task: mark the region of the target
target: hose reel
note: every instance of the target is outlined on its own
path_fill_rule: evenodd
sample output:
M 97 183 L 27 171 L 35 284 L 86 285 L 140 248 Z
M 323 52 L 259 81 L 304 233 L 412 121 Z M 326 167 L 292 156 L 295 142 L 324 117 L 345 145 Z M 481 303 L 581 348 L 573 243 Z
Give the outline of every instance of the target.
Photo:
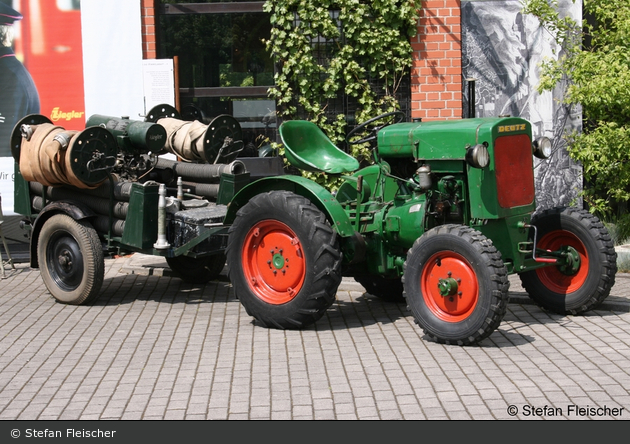
M 166 150 L 178 156 L 184 161 L 193 162 L 200 162 L 214 164 L 223 164 L 232 162 L 243 149 L 242 130 L 238 121 L 232 116 L 223 114 L 211 119 L 207 125 L 198 120 L 190 121 L 181 120 L 176 110 L 168 105 L 158 105 L 149 112 L 145 120 L 155 122 L 163 126 L 167 133 Z
M 78 188 L 95 188 L 107 179 L 116 162 L 117 144 L 113 135 L 107 130 L 98 126 L 86 128 L 82 131 L 70 131 L 53 124 L 46 117 L 30 115 L 26 117 L 15 125 L 11 138 L 12 153 L 25 180 L 39 182 L 47 186 L 72 185 Z

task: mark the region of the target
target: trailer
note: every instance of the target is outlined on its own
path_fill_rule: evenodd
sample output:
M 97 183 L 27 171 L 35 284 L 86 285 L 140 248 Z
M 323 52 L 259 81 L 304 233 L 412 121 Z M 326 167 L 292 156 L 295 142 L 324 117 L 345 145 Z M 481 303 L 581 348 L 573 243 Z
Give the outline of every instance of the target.
M 84 131 L 68 131 L 41 115 L 26 116 L 16 125 L 11 136 L 11 151 L 15 161 L 15 212 L 22 215 L 21 225 L 30 238 L 30 267 L 39 268 L 47 289 L 58 302 L 69 304 L 86 304 L 98 297 L 104 277 L 104 258 L 109 255 L 146 254 L 164 257 L 175 274 L 188 282 L 204 283 L 216 278 L 224 268 L 228 229 L 223 224 L 229 202 L 236 192 L 252 180 L 247 164 L 259 175 L 283 174 L 282 159 L 236 159 L 242 147 L 240 124 L 230 115 L 217 116 L 207 125 L 194 121 L 182 121 L 176 109 L 164 104 L 151 110 L 144 122 L 126 118 L 96 115 L 89 117 Z M 177 160 L 165 158 L 166 153 L 173 154 Z

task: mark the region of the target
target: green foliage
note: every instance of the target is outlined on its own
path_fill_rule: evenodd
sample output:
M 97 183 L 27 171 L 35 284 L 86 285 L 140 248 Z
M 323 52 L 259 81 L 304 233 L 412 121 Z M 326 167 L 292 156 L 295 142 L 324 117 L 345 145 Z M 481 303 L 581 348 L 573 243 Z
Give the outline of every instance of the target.
M 397 109 L 395 94 L 403 76 L 408 73 L 412 63 L 412 50 L 409 38 L 416 34 L 419 0 L 317 0 L 268 0 L 263 9 L 271 14 L 272 29 L 270 38 L 266 43 L 279 68 L 275 76 L 275 88 L 270 90 L 270 95 L 276 99 L 279 115 L 288 119 L 296 117 L 299 112 L 321 127 L 335 144 L 344 140 L 348 116 L 338 115 L 331 117 L 327 111 L 329 101 L 346 95 L 356 100 L 355 121 L 360 123 L 379 114 Z M 369 159 L 370 154 L 366 146 L 354 145 L 349 152 L 362 162 Z M 374 91 L 370 83 L 373 78 L 384 84 L 384 91 Z M 328 183 L 327 177 L 311 177 L 320 182 Z
M 585 178 L 589 185 L 584 191 L 584 197 L 593 212 L 609 216 L 618 213 L 619 208 L 625 209 L 630 196 L 630 3 L 626 0 L 584 0 L 584 23 L 579 23 L 558 14 L 558 0 L 525 0 L 525 12 L 535 15 L 563 48 L 557 60 L 549 60 L 543 63 L 540 90 L 552 90 L 560 80 L 568 80 L 569 86 L 565 103 L 582 105 L 585 121 L 584 133 L 571 135 L 569 154 L 583 165 Z

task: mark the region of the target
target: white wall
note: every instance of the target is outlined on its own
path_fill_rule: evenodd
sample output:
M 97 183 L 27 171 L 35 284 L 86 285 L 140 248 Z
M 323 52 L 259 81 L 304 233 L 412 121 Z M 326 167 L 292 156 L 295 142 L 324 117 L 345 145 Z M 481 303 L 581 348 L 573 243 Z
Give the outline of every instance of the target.
M 84 79 L 86 119 L 95 114 L 114 116 L 128 116 L 132 119 L 140 119 L 144 112 L 142 58 L 141 13 L 140 0 L 81 0 L 81 11 L 84 69 Z

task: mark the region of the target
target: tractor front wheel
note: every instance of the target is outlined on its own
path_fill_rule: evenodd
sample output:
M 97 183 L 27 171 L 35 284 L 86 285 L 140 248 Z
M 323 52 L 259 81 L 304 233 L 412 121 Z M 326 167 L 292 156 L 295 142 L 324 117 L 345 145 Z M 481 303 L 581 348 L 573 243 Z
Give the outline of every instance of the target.
M 441 343 L 463 345 L 476 344 L 494 332 L 504 317 L 507 308 L 509 283 L 507 270 L 499 252 L 488 238 L 472 228 L 460 225 L 443 225 L 430 230 L 418 238 L 408 253 L 403 275 L 404 295 L 416 322 L 428 336 Z
M 336 235 L 324 214 L 307 199 L 287 191 L 273 191 L 257 195 L 241 208 L 229 230 L 227 253 L 229 278 L 241 303 L 249 314 L 265 326 L 283 329 L 301 328 L 317 322 L 334 301 L 340 281 L 341 254 Z
M 617 269 L 614 245 L 607 230 L 598 218 L 586 211 L 570 207 L 548 209 L 534 216 L 531 223 L 537 227 L 537 249 L 560 252 L 573 259 L 569 262 L 562 260 L 562 265 L 553 265 L 526 272 L 520 274 L 522 285 L 532 299 L 540 306 L 555 313 L 577 315 L 582 314 L 598 306 L 609 294 L 614 282 Z

